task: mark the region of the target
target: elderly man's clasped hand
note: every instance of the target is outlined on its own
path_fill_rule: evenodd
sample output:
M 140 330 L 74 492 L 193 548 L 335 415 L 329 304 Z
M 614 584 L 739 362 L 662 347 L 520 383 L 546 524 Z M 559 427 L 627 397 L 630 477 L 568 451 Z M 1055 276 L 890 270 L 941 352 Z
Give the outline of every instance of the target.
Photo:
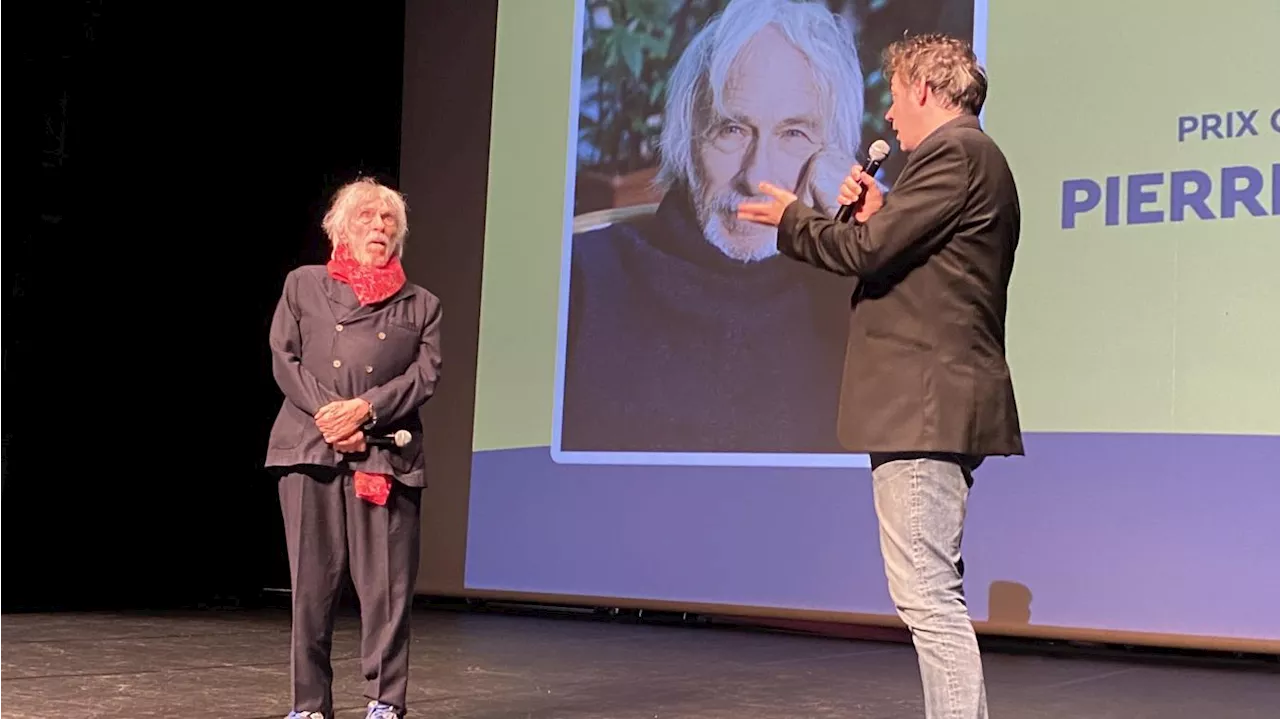
M 337 451 L 345 453 L 362 452 L 366 449 L 364 435 L 360 428 L 371 416 L 371 408 L 368 402 L 359 398 L 328 403 L 316 412 L 314 419 L 326 442 L 332 444 Z

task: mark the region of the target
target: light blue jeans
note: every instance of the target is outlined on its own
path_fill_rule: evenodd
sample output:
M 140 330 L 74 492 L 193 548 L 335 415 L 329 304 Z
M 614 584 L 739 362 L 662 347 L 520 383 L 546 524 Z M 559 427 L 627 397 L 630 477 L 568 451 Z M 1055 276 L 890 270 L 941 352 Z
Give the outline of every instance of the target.
M 964 597 L 961 546 L 969 490 L 972 485 L 972 471 L 980 461 L 954 456 L 915 453 L 871 456 L 875 506 L 879 521 L 881 547 L 890 594 L 898 613 L 911 632 L 920 667 L 927 719 L 985 719 L 988 715 L 983 670 L 977 642 Z

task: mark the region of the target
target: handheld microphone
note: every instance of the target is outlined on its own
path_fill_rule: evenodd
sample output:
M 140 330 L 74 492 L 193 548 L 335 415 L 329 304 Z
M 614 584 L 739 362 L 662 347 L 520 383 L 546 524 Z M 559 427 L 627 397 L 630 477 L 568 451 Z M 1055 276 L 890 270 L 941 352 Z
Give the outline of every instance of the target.
M 402 448 L 411 442 L 412 436 L 409 431 L 401 429 L 397 431 L 392 435 L 388 435 L 380 437 L 366 436 L 365 441 L 367 446 L 395 447 Z
M 863 172 L 874 177 L 884 159 L 889 155 L 891 150 L 889 144 L 882 139 L 877 139 L 870 147 L 868 151 L 868 160 L 864 166 Z M 846 223 L 852 218 L 854 211 L 854 205 L 841 205 L 835 217 L 836 222 Z

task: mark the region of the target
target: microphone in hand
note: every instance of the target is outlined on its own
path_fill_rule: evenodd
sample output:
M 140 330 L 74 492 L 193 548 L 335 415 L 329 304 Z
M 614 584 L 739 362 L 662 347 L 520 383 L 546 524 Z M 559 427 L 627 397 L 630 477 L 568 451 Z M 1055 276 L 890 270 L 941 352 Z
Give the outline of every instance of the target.
M 378 437 L 366 435 L 365 441 L 367 446 L 393 447 L 402 448 L 410 443 L 412 436 L 409 431 L 401 429 L 392 434 Z
M 874 175 L 879 169 L 882 163 L 890 153 L 891 149 L 888 143 L 882 139 L 877 139 L 870 147 L 868 151 L 868 159 L 863 168 L 863 173 L 872 177 L 874 182 Z M 841 205 L 835 216 L 835 221 L 843 223 L 849 222 L 855 211 L 855 205 Z

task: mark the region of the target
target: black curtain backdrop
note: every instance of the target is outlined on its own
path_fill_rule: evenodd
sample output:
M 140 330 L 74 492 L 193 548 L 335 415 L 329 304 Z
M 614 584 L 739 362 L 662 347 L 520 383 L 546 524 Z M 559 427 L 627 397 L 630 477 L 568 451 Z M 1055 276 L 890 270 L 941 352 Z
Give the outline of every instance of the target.
M 280 396 L 270 376 L 267 330 L 285 272 L 300 263 L 322 261 L 328 254 L 318 225 L 331 192 L 361 172 L 394 181 L 398 173 L 404 30 L 404 2 L 293 8 L 260 3 L 141 6 L 122 3 L 65 1 L 30 4 L 11 17 L 6 55 L 3 388 L 3 610 L 250 602 L 262 586 L 289 586 L 275 485 L 259 467 Z

